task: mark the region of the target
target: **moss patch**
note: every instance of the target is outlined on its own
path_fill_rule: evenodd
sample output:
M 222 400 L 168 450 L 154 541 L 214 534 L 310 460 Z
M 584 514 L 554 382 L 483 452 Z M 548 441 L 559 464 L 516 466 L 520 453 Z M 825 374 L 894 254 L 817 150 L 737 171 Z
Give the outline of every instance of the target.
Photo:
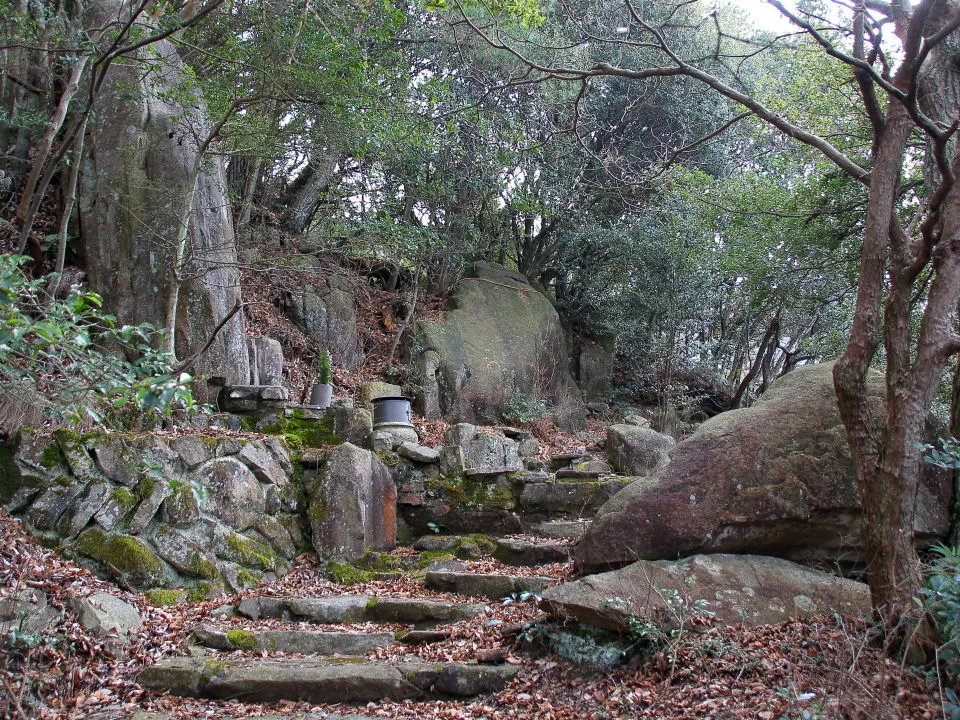
M 309 419 L 301 409 L 295 409 L 291 417 L 281 416 L 278 423 L 264 428 L 262 433 L 280 435 L 286 440 L 288 447 L 296 451 L 306 448 L 316 448 L 341 444 L 342 440 L 334 431 L 334 419 L 330 414 L 318 419 Z
M 496 549 L 497 545 L 495 541 L 486 535 L 478 534 L 472 534 L 463 537 L 457 541 L 453 551 L 457 558 L 464 559 L 475 559 L 485 555 L 491 555 Z
M 40 457 L 40 465 L 46 469 L 50 469 L 57 466 L 61 460 L 61 454 L 58 446 L 54 443 L 49 443 L 44 449 Z
M 453 554 L 447 551 L 425 551 L 420 554 L 420 557 L 418 563 L 418 567 L 422 569 L 426 568 L 431 563 L 437 561 L 453 561 L 457 559 Z
M 230 533 L 224 539 L 223 547 L 219 550 L 226 558 L 244 566 L 257 568 L 263 570 L 271 570 L 277 567 L 277 557 L 273 550 L 266 545 L 236 533 Z
M 356 567 L 373 572 L 392 572 L 400 570 L 400 558 L 398 557 L 371 550 L 367 550 L 361 558 L 356 561 Z
M 374 573 L 370 571 L 361 569 L 349 564 L 337 562 L 331 560 L 326 563 L 325 568 L 331 580 L 336 583 L 344 585 L 352 585 L 366 583 L 372 581 L 374 577 Z
M 147 601 L 151 606 L 162 607 L 176 605 L 188 595 L 184 591 L 180 590 L 154 588 L 146 591 L 144 594 Z
M 83 555 L 94 559 L 120 572 L 135 586 L 154 585 L 163 579 L 164 569 L 163 563 L 145 543 L 136 537 L 126 535 L 108 534 L 97 528 L 90 528 L 79 535 L 74 543 L 74 548 Z
M 242 650 L 251 651 L 258 648 L 258 642 L 255 634 L 251 631 L 240 629 L 234 629 L 226 632 L 226 638 L 229 643 L 235 647 Z

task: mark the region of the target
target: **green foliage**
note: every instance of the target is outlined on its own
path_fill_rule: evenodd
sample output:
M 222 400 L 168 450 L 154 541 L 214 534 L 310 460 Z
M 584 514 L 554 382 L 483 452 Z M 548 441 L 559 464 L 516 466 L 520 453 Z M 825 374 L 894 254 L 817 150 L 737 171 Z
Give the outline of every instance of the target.
M 960 674 L 960 549 L 939 544 L 931 548 L 938 556 L 932 564 L 926 584 L 918 590 L 923 603 L 933 622 L 942 644 L 937 653 L 941 666 L 954 676 Z
M 528 425 L 546 417 L 550 413 L 547 401 L 541 398 L 532 397 L 519 389 L 514 389 L 508 398 L 503 410 L 503 420 L 509 423 L 523 425 Z
M 928 444 L 918 444 L 917 449 L 921 451 L 923 462 L 940 467 L 945 469 L 956 470 L 960 469 L 960 440 L 953 437 L 947 438 L 942 437 L 938 439 L 938 447 Z
M 20 268 L 26 258 L 2 254 L 0 258 L 0 390 L 9 397 L 27 398 L 40 408 L 45 416 L 57 422 L 89 422 L 123 426 L 145 412 L 157 415 L 168 414 L 175 408 L 195 409 L 190 388 L 191 377 L 185 373 L 174 376 L 168 355 L 157 351 L 159 333 L 149 324 L 118 326 L 115 318 L 102 312 L 100 295 L 73 288 L 64 301 L 47 297 L 44 289 L 51 277 L 29 280 Z

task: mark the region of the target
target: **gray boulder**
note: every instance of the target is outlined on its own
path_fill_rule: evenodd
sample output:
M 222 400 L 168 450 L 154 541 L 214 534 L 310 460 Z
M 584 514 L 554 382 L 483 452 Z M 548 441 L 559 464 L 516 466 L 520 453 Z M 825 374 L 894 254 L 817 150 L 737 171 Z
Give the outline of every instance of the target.
M 695 555 L 679 561 L 640 561 L 618 570 L 590 576 L 546 589 L 542 595 L 541 607 L 552 613 L 577 619 L 588 624 L 624 632 L 629 630 L 629 617 L 651 619 L 668 627 L 677 627 L 681 622 L 688 623 L 696 613 L 709 612 L 716 621 L 732 625 L 752 625 L 773 624 L 793 618 L 838 614 L 868 618 L 871 612 L 870 593 L 866 584 L 837 577 L 779 558 L 744 555 Z
M 548 400 L 559 425 L 566 429 L 581 429 L 585 421 L 585 411 L 580 393 L 567 370 L 567 347 L 558 314 L 546 297 L 531 286 L 522 274 L 492 263 L 474 263 L 451 296 L 443 320 L 416 322 L 409 341 L 412 359 L 425 389 L 417 398 L 418 408 L 426 417 L 436 417 L 438 412 L 449 421 L 494 424 L 510 414 L 510 405 L 520 403 L 531 405 L 542 399 Z
M 246 465 L 232 457 L 226 457 L 213 460 L 202 466 L 196 472 L 197 479 L 209 492 L 209 501 L 215 514 L 236 530 L 245 530 L 256 524 L 265 511 L 265 499 L 259 483 L 255 475 Z
M 671 437 L 647 428 L 639 427 L 633 424 L 611 425 L 607 431 L 607 449 L 611 464 L 615 470 L 628 476 L 646 477 L 669 462 L 669 454 L 676 446 L 676 441 Z
M 250 361 L 250 385 L 280 385 L 282 380 L 283 360 L 282 348 L 279 342 L 271 338 L 248 338 L 247 342 Z
M 382 550 L 394 548 L 396 540 L 396 487 L 388 468 L 373 452 L 346 442 L 331 451 L 313 486 L 309 491 L 308 510 L 312 527 L 314 548 L 322 558 L 358 559 L 367 549 Z
M 137 609 L 129 603 L 115 596 L 105 592 L 98 592 L 85 598 L 73 600 L 73 608 L 79 617 L 80 624 L 89 631 L 97 635 L 105 635 L 113 631 L 122 635 L 139 630 L 143 626 L 143 621 Z
M 846 568 L 861 561 L 859 529 L 861 502 L 852 461 L 836 405 L 830 364 L 801 367 L 776 381 L 753 407 L 723 413 L 705 422 L 693 435 L 675 448 L 671 462 L 652 476 L 633 481 L 600 509 L 594 522 L 575 549 L 575 559 L 584 572 L 594 572 L 644 559 L 669 559 L 700 552 L 735 552 L 771 554 L 811 564 L 825 563 Z M 948 474 L 924 464 L 914 524 L 920 542 L 931 542 L 947 533 L 952 485 Z M 868 381 L 879 424 L 882 420 L 883 375 L 874 372 Z
M 524 468 L 518 452 L 517 443 L 511 439 L 482 430 L 468 423 L 461 423 L 446 431 L 445 438 L 448 445 L 459 447 L 463 456 L 464 474 L 469 475 L 495 475 L 520 471 Z

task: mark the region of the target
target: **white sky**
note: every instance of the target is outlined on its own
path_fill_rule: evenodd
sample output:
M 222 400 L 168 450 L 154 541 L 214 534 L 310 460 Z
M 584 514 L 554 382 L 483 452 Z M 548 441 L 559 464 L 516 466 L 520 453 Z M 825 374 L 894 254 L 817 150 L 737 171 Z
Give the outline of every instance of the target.
M 757 28 L 769 30 L 782 30 L 792 27 L 789 21 L 782 16 L 780 12 L 763 0 L 726 0 L 730 5 L 739 6 L 755 24 Z M 788 8 L 792 7 L 793 3 L 788 0 L 785 4 Z

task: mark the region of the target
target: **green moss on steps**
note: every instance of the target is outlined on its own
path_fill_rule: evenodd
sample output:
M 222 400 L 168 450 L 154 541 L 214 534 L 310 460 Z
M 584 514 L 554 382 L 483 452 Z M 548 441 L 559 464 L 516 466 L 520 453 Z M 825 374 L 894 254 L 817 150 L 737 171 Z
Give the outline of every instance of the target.
M 316 448 L 341 444 L 342 440 L 334 431 L 334 420 L 331 414 L 319 419 L 307 418 L 304 412 L 299 409 L 295 409 L 291 417 L 282 416 L 277 424 L 264 428 L 263 433 L 281 435 L 286 440 L 288 447 L 295 451 L 305 448 Z
M 465 477 L 442 476 L 426 479 L 424 486 L 428 494 L 437 497 L 441 497 L 449 504 L 454 507 L 466 506 L 493 509 L 514 509 L 516 505 L 516 499 L 509 483 L 489 482 L 479 476 Z
M 249 651 L 258 649 L 258 642 L 256 636 L 253 632 L 241 629 L 232 629 L 226 633 L 226 639 L 230 644 L 239 649 Z
M 431 563 L 437 561 L 452 561 L 456 560 L 456 556 L 447 551 L 425 551 L 420 553 L 420 557 L 418 563 L 419 568 L 424 569 Z
M 372 581 L 374 577 L 374 573 L 370 571 L 360 569 L 350 564 L 337 562 L 331 560 L 326 563 L 325 568 L 331 580 L 337 584 L 348 585 L 352 585 L 366 583 Z

